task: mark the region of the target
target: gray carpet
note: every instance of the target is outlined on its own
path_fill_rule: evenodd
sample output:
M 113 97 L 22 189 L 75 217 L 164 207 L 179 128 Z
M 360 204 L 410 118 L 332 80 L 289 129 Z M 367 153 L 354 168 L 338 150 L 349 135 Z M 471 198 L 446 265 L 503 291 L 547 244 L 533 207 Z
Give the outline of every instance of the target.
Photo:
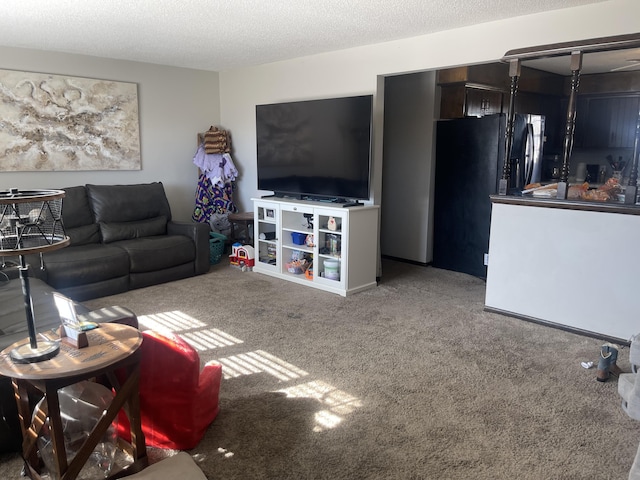
M 484 282 L 467 275 L 384 260 L 382 281 L 377 288 L 345 298 L 220 264 L 212 267 L 207 275 L 86 302 L 92 308 L 121 304 L 137 312 L 147 329 L 169 323 L 200 346 L 201 361 L 220 360 L 225 374 L 221 391 L 221 411 L 198 446 L 190 452 L 210 480 L 259 479 L 626 479 L 640 441 L 640 426 L 621 411 L 616 379 L 603 383 L 595 382 L 595 369 L 582 369 L 580 361 L 596 361 L 601 341 L 483 311 Z M 19 478 L 20 459 L 5 455 L 0 466 L 0 478 Z M 628 372 L 628 348 L 620 351 L 619 364 Z M 154 459 L 171 453 L 152 451 Z M 208 347 L 203 343 L 203 332 L 208 332 Z

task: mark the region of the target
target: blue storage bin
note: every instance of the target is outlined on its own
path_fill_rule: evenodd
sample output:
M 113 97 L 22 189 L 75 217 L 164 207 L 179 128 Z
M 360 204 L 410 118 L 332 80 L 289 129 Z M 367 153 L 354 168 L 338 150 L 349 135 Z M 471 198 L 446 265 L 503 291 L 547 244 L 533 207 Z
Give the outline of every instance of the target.
M 209 249 L 210 247 L 210 264 L 217 264 L 220 260 L 224 252 L 225 246 L 227 239 L 225 235 L 215 232 L 210 232 Z
M 302 233 L 296 232 L 291 232 L 292 240 L 294 244 L 299 245 L 304 245 L 306 241 L 307 235 Z

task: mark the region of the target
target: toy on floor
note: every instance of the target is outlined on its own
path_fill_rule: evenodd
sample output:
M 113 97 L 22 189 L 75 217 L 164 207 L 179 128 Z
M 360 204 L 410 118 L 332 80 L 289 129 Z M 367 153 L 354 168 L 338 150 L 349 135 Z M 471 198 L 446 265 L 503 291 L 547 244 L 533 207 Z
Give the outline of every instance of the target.
M 232 246 L 232 252 L 229 256 L 230 261 L 230 265 L 237 267 L 242 269 L 242 271 L 251 270 L 255 264 L 255 257 L 254 248 L 249 245 L 243 245 L 239 243 L 234 243 Z

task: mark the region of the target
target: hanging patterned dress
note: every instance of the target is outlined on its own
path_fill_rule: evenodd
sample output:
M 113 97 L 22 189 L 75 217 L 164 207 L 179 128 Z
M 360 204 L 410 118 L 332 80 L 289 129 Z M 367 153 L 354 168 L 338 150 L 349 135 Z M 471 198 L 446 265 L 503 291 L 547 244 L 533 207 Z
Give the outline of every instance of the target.
M 194 212 L 192 216 L 193 220 L 202 223 L 209 223 L 213 230 L 224 234 L 229 229 L 227 216 L 238 211 L 232 199 L 238 172 L 229 153 L 221 153 L 207 154 L 202 143 L 198 148 L 193 160 L 194 164 L 200 168 L 200 173 L 197 187 Z

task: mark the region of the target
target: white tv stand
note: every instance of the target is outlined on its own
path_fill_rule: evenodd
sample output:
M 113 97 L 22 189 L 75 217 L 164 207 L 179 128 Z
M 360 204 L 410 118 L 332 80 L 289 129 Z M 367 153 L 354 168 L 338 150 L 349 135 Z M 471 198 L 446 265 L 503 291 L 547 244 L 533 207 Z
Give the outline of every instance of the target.
M 255 262 L 254 271 L 344 296 L 376 286 L 379 206 L 363 205 L 347 207 L 338 204 L 273 197 L 253 199 L 254 209 L 254 220 Z M 292 259 L 303 256 L 311 260 L 311 270 L 307 272 L 295 271 Z M 312 234 L 314 241 L 302 244 L 294 244 L 292 233 L 300 239 Z M 335 230 L 331 229 L 330 218 L 335 220 Z

